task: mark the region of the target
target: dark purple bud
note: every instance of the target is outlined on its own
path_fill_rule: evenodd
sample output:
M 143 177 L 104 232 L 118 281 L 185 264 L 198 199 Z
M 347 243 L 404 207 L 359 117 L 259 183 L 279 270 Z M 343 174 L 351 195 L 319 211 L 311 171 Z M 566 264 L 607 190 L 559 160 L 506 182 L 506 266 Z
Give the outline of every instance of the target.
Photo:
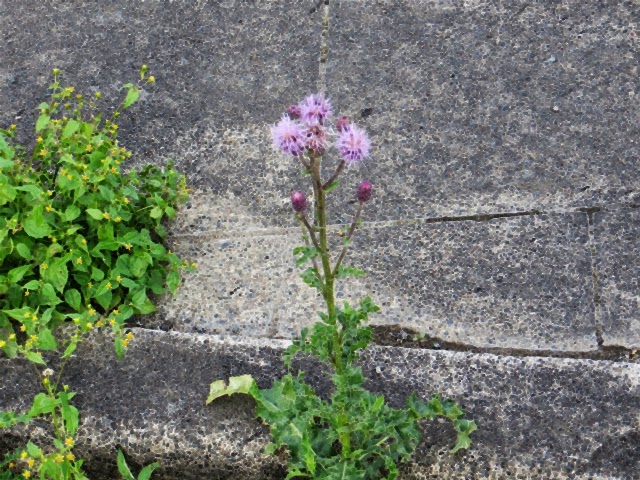
M 348 128 L 350 123 L 348 117 L 346 116 L 342 116 L 337 119 L 336 124 L 336 129 L 340 132 L 344 131 Z
M 368 181 L 365 180 L 360 183 L 358 187 L 357 193 L 357 197 L 360 202 L 365 202 L 371 199 L 372 193 L 372 184 Z
M 293 119 L 299 119 L 301 116 L 301 111 L 298 105 L 293 105 L 288 108 L 287 112 L 290 118 Z
M 291 195 L 291 202 L 293 210 L 299 213 L 304 211 L 306 207 L 306 198 L 303 192 L 293 192 Z

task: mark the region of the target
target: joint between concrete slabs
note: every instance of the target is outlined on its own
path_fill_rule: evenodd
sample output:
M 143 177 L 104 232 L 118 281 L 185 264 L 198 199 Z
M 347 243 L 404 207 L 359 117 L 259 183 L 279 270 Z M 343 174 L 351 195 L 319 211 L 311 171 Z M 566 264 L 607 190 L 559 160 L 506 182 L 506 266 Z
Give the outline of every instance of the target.
M 585 212 L 588 218 L 587 226 L 588 242 L 591 260 L 592 277 L 593 287 L 593 298 L 595 326 L 595 331 L 598 349 L 602 349 L 604 345 L 604 341 L 602 317 L 602 309 L 603 307 L 600 300 L 598 281 L 599 276 L 598 273 L 596 244 L 593 237 L 593 214 L 600 209 L 589 209 Z

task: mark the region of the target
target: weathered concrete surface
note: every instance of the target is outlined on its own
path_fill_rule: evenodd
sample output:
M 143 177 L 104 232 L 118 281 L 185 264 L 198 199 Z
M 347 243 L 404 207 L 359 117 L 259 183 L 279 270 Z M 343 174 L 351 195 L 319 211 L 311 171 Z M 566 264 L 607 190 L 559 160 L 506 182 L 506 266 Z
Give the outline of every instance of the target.
M 476 346 L 542 350 L 587 351 L 597 348 L 591 256 L 586 213 L 498 218 L 486 221 L 467 221 L 381 225 L 366 224 L 357 234 L 345 262 L 365 269 L 368 277 L 339 281 L 337 297 L 354 303 L 368 294 L 382 307 L 382 311 L 372 317 L 373 323 L 403 325 L 442 339 Z M 277 232 L 271 235 L 219 238 L 210 235 L 176 237 L 173 249 L 188 258 L 198 259 L 198 272 L 186 278 L 177 298 L 164 300 L 159 321 L 173 321 L 172 328 L 180 331 L 291 338 L 317 320 L 316 311 L 322 309 L 322 299 L 299 278 L 300 268 L 295 267 L 292 249 L 302 243 L 299 229 L 287 233 Z
M 598 287 L 599 307 L 602 317 L 602 331 L 604 344 L 636 349 L 640 348 L 640 286 L 639 282 L 640 264 L 640 210 L 613 212 L 598 212 L 593 215 L 594 227 L 596 270 Z
M 411 390 L 426 398 L 437 390 L 456 399 L 479 425 L 472 450 L 452 457 L 446 452 L 453 440 L 453 431 L 443 423 L 426 425 L 426 435 L 412 464 L 406 466 L 402 479 L 444 478 L 457 479 L 492 478 L 526 478 L 635 479 L 640 471 L 640 431 L 638 406 L 640 402 L 640 368 L 638 364 L 543 358 L 521 358 L 383 347 L 376 347 L 367 352 L 363 362 L 370 389 L 385 394 L 392 405 L 401 405 Z M 253 417 L 252 401 L 242 397 L 218 400 L 210 406 L 204 406 L 210 381 L 250 372 L 263 387 L 282 373 L 280 354 L 286 342 L 270 340 L 233 340 L 229 338 L 135 330 L 136 338 L 123 360 L 117 361 L 109 340 L 100 336 L 82 347 L 68 366 L 63 380 L 78 392 L 75 402 L 83 414 L 77 453 L 86 456 L 92 479 L 113 479 L 116 444 L 122 446 L 134 465 L 159 460 L 163 466 L 157 479 L 283 479 L 282 470 L 270 459 L 260 456 L 268 435 Z M 32 369 L 23 362 L 0 360 L 3 381 L 0 385 L 0 409 L 27 409 L 36 384 Z M 328 383 L 317 369 L 311 371 L 310 381 L 325 393 Z M 17 429 L 14 437 L 4 435 L 0 440 L 0 450 L 25 438 Z M 33 438 L 41 438 L 44 432 L 39 428 L 32 428 Z
M 524 0 L 500 0 L 489 2 L 458 0 L 433 1 L 332 0 L 327 71 L 328 91 L 334 102 L 366 127 L 375 142 L 374 153 L 363 172 L 377 187 L 376 219 L 510 211 L 547 210 L 634 201 L 640 196 L 640 32 L 640 7 L 636 1 L 561 0 L 552 2 L 531 2 Z

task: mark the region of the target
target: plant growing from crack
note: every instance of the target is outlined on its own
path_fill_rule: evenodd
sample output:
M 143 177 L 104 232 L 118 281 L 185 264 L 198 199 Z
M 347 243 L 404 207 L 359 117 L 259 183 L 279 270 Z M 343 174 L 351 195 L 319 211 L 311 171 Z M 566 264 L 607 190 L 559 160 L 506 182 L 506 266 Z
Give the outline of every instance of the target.
M 132 315 L 151 313 L 156 309 L 147 295 L 175 292 L 181 281 L 180 271 L 194 269 L 162 245 L 167 233 L 162 220 L 175 217 L 177 205 L 187 200 L 186 179 L 169 163 L 162 168 L 151 165 L 123 172 L 121 166 L 132 154 L 117 142 L 117 117 L 139 99 L 142 87 L 156 82 L 143 65 L 138 84 L 126 84 L 124 98 L 111 117 L 103 117 L 98 110 L 99 92 L 86 98 L 70 86 L 62 87 L 59 69 L 54 69 L 50 101 L 39 105 L 40 114 L 34 127 L 37 135 L 32 153 L 12 144 L 15 126 L 0 131 L 0 351 L 3 356 L 25 358 L 35 367 L 42 388 L 27 413 L 0 412 L 0 429 L 42 418 L 50 419 L 54 436 L 52 445 L 38 446 L 32 442 L 0 459 L 0 480 L 36 478 L 56 480 L 85 479 L 81 461 L 73 453 L 79 422 L 79 410 L 70 403 L 76 393 L 61 383 L 62 371 L 79 343 L 94 332 L 105 331 L 114 336 L 116 353 L 120 358 L 133 338 L 133 333 L 127 332 L 125 323 Z M 154 466 L 141 471 L 141 479 L 148 479 Z M 118 459 L 119 468 L 125 459 Z
M 303 232 L 304 244 L 293 250 L 298 266 L 308 265 L 301 275 L 305 283 L 319 292 L 326 305 L 326 312 L 319 314 L 321 320 L 310 329 L 305 328 L 284 354 L 284 361 L 289 373 L 273 383 L 270 389 L 260 389 L 250 375 L 229 378 L 228 386 L 222 379 L 211 384 L 208 404 L 220 396 L 241 393 L 252 395 L 257 404 L 257 416 L 269 425 L 273 439 L 265 452 L 285 454 L 288 471 L 287 478 L 340 479 L 395 479 L 398 474 L 398 464 L 410 458 L 420 439 L 419 420 L 443 416 L 451 420 L 457 432 L 457 441 L 451 452 L 467 448 L 472 443 L 469 436 L 476 428 L 475 423 L 464 418 L 463 412 L 453 400 L 443 400 L 437 393 L 427 403 L 410 394 L 403 409 L 389 407 L 384 398 L 365 389 L 362 370 L 357 364 L 360 353 L 371 342 L 372 330 L 365 324 L 369 315 L 380 310 L 368 296 L 356 306 L 336 303 L 335 284 L 339 279 L 364 276 L 363 270 L 344 264 L 348 248 L 352 243 L 365 205 L 372 197 L 372 184 L 365 180 L 358 185 L 356 192 L 358 204 L 352 224 L 340 234 L 342 242 L 334 262 L 328 233 L 327 196 L 338 187 L 340 177 L 348 167 L 362 161 L 370 152 L 370 141 L 366 133 L 343 116 L 338 118 L 334 129 L 329 126 L 332 109 L 330 102 L 318 93 L 293 106 L 272 129 L 273 144 L 275 148 L 300 162 L 313 187 L 313 216 L 309 219 L 306 194 L 298 191 L 291 194 L 291 204 Z M 299 353 L 315 357 L 331 367 L 334 389 L 329 400 L 321 399 L 305 381 L 303 371 L 292 372 L 292 358 Z M 335 146 L 341 159 L 334 173 L 325 181 L 321 170 L 332 139 L 336 137 Z

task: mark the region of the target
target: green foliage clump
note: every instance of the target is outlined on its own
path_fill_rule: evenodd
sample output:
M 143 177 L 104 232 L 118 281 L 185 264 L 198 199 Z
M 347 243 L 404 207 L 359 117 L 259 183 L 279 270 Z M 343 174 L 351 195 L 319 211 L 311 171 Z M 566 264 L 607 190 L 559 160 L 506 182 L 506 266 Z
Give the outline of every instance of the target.
M 109 119 L 98 111 L 99 91 L 89 98 L 76 93 L 74 87 L 61 85 L 59 70 L 55 68 L 50 101 L 40 104 L 35 129 L 37 137 L 32 152 L 13 143 L 16 126 L 0 131 L 0 351 L 10 358 L 24 357 L 38 367 L 43 390 L 34 397 L 32 406 L 26 413 L 0 412 L 0 429 L 37 419 L 51 420 L 55 437 L 52 445 L 40 447 L 30 442 L 23 448 L 6 454 L 0 462 L 0 480 L 18 479 L 85 480 L 81 461 L 73 454 L 80 413 L 70 402 L 75 393 L 60 383 L 63 369 L 79 343 L 89 332 L 106 331 L 114 335 L 116 354 L 121 357 L 134 336 L 132 332 L 126 332 L 125 323 L 134 314 L 148 314 L 155 310 L 150 294 L 175 293 L 181 282 L 181 272 L 195 269 L 162 245 L 167 233 L 162 221 L 175 217 L 177 206 L 188 199 L 185 177 L 177 173 L 171 161 L 162 167 L 122 168 L 132 154 L 118 143 L 118 116 L 139 99 L 142 86 L 156 82 L 143 65 L 138 85 L 125 84 L 126 96 Z M 144 468 L 138 479 L 147 480 L 157 464 Z M 48 367 L 48 362 L 61 358 L 57 372 Z M 124 457 L 117 463 L 123 472 Z

